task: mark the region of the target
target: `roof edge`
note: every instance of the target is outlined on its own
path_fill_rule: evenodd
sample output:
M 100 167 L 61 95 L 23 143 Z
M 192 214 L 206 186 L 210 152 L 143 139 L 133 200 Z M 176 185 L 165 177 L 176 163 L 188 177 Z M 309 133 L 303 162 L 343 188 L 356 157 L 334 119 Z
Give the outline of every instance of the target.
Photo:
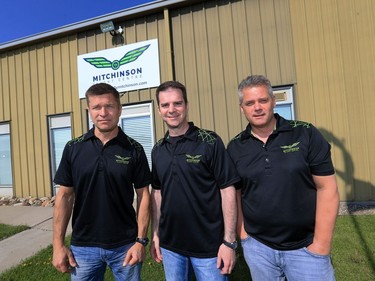
M 100 16 L 82 21 L 60 27 L 36 34 L 7 42 L 0 45 L 0 51 L 28 43 L 39 40 L 48 38 L 60 34 L 70 32 L 81 29 L 108 21 L 127 16 L 162 8 L 171 5 L 178 3 L 185 2 L 188 0 L 158 0 L 140 5 L 134 7 L 111 13 Z

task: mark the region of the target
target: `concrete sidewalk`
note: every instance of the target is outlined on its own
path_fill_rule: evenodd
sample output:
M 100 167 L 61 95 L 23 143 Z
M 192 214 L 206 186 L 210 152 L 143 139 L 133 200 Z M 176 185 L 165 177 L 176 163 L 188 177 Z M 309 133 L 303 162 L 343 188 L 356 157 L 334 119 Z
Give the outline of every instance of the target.
M 39 251 L 52 244 L 52 229 L 53 224 L 52 220 L 53 216 L 53 207 L 27 206 L 0 206 L 0 223 L 12 225 L 26 225 L 31 228 L 4 240 L 0 241 L 0 273 L 12 267 L 20 264 L 23 260 L 32 256 Z M 69 223 L 67 234 L 71 233 L 71 224 Z

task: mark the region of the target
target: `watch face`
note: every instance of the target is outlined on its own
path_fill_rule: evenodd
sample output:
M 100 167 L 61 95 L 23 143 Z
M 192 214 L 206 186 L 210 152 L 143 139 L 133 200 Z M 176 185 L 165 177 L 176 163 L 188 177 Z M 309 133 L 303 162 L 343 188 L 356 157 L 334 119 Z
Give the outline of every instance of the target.
M 236 249 L 237 247 L 237 241 L 233 241 L 235 242 L 231 243 L 231 247 L 232 249 Z
M 235 241 L 231 243 L 224 240 L 223 239 L 223 244 L 230 248 L 234 250 L 237 248 L 237 241 Z
M 137 242 L 143 245 L 143 246 L 147 246 L 147 245 L 149 241 L 149 239 L 147 238 L 138 238 L 137 236 L 136 241 Z

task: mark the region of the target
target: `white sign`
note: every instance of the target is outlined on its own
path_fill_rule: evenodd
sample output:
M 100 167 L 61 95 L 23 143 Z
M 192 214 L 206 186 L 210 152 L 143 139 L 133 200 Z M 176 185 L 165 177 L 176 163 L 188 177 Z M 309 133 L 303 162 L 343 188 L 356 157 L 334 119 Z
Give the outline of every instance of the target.
M 124 46 L 81 55 L 77 57 L 78 71 L 79 98 L 85 98 L 85 93 L 90 86 L 99 83 L 107 83 L 113 86 L 120 92 L 149 88 L 159 86 L 160 82 L 159 60 L 158 49 L 158 43 L 157 39 L 153 39 Z

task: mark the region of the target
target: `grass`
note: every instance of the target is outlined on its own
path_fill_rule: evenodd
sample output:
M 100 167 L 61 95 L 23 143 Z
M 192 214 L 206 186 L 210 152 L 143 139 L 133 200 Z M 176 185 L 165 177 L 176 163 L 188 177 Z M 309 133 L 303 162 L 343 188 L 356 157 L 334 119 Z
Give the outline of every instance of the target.
M 371 281 L 375 280 L 375 216 L 371 215 L 365 216 L 340 216 L 338 219 L 334 239 L 332 255 L 332 261 L 335 268 L 336 276 L 336 280 L 341 281 L 351 281 L 356 280 L 367 281 Z M 57 281 L 70 280 L 70 275 L 59 273 L 53 267 L 51 263 L 52 247 L 50 246 L 32 257 L 26 260 L 19 265 L 0 274 L 0 281 L 48 281 L 52 280 Z M 158 264 L 152 260 L 148 253 L 142 269 L 142 280 L 149 281 L 164 281 L 162 265 Z M 237 281 L 250 280 L 249 271 L 247 266 L 242 256 L 241 249 L 239 249 L 237 263 L 235 269 L 231 275 L 230 281 Z M 105 280 L 111 281 L 114 280 L 110 271 L 106 271 Z
M 0 223 L 0 241 L 25 230 L 28 229 L 28 226 L 24 225 L 15 226 L 3 224 Z
M 352 280 L 371 281 L 375 280 L 375 215 L 365 215 L 363 216 L 340 216 L 337 222 L 332 253 L 332 261 L 335 268 L 336 276 L 338 281 L 350 281 Z

